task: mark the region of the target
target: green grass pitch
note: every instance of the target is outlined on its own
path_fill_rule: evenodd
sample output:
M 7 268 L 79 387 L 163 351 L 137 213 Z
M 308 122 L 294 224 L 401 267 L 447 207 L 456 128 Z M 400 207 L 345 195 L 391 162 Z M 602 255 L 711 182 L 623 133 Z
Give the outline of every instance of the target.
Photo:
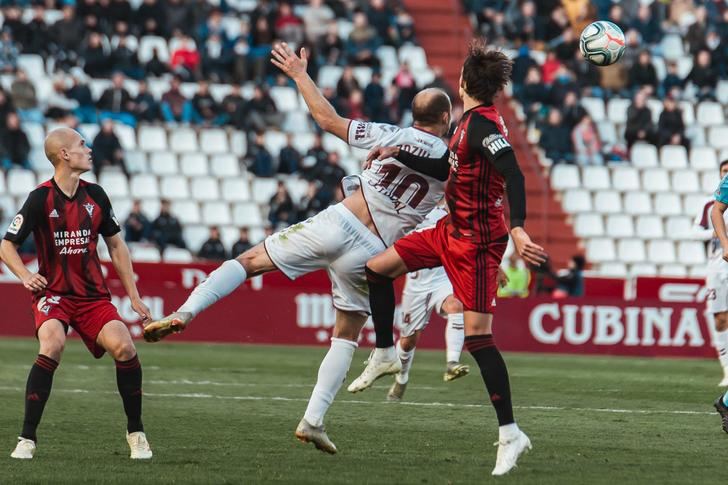
M 151 462 L 130 462 L 124 435 L 125 422 L 110 358 L 95 361 L 76 340 L 68 344 L 39 433 L 39 448 L 32 462 L 20 462 L 8 458 L 22 421 L 23 393 L 27 371 L 38 349 L 34 340 L 4 339 L 0 342 L 0 444 L 0 483 L 151 483 L 430 484 L 491 483 L 538 484 L 724 484 L 728 438 L 722 431 L 711 403 L 718 394 L 719 365 L 712 360 L 677 360 L 507 354 L 518 422 L 530 436 L 534 446 L 511 475 L 496 480 L 489 475 L 495 460 L 497 432 L 494 413 L 486 402 L 480 375 L 474 374 L 448 384 L 443 382 L 444 352 L 417 352 L 405 405 L 383 402 L 390 379 L 384 378 L 374 389 L 352 396 L 343 387 L 327 418 L 328 433 L 339 448 L 339 455 L 326 455 L 295 440 L 293 432 L 304 411 L 325 348 L 138 343 L 145 376 L 144 425 L 155 455 Z M 358 350 L 347 382 L 359 374 L 367 349 Z M 474 364 L 467 354 L 464 361 Z

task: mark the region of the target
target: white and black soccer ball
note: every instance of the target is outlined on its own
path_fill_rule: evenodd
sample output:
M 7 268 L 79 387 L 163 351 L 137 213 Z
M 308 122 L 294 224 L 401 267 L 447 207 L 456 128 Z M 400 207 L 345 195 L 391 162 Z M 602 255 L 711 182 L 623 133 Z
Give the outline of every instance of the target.
M 615 24 L 608 21 L 597 21 L 588 25 L 581 34 L 580 39 L 580 50 L 585 59 L 598 66 L 608 66 L 618 61 L 623 55 L 626 49 L 624 32 Z

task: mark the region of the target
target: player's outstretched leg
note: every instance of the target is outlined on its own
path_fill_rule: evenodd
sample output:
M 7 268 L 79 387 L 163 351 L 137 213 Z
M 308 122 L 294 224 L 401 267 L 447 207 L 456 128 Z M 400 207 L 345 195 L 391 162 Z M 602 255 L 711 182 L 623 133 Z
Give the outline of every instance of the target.
M 715 322 L 715 342 L 719 360 L 723 370 L 723 377 L 719 384 L 720 387 L 728 387 L 728 312 L 720 312 L 713 315 Z
M 416 343 L 418 339 L 418 332 L 414 335 L 409 337 L 403 337 L 396 343 L 396 350 L 398 358 L 401 364 L 401 370 L 395 376 L 395 381 L 387 393 L 387 400 L 397 402 L 402 400 L 407 387 L 409 376 L 409 371 L 412 365 L 416 348 Z
M 55 318 L 42 324 L 37 333 L 40 344 L 40 351 L 29 373 L 25 393 L 25 413 L 22 431 L 11 457 L 17 459 L 32 459 L 35 453 L 37 439 L 36 432 L 51 391 L 54 373 L 59 364 L 65 342 L 66 333 L 63 324 Z
M 146 437 L 142 421 L 142 368 L 137 353 L 126 325 L 118 320 L 114 320 L 105 324 L 97 338 L 97 343 L 108 352 L 115 361 L 116 368 L 117 386 L 127 419 L 127 430 L 126 437 L 130 450 L 130 459 L 151 459 L 153 454 Z
M 443 377 L 444 382 L 448 382 L 464 376 L 468 374 L 470 370 L 470 366 L 460 363 L 460 359 L 464 342 L 464 325 L 462 304 L 455 297 L 451 295 L 443 302 L 442 309 L 447 315 L 447 323 L 445 336 L 446 344 L 446 370 Z
M 484 313 L 466 312 L 465 317 L 466 334 L 465 339 L 465 345 L 479 366 L 491 403 L 495 409 L 499 425 L 499 438 L 496 464 L 491 475 L 504 475 L 514 468 L 520 455 L 531 448 L 530 440 L 518 427 L 514 421 L 509 380 L 506 364 L 496 346 L 491 332 L 492 316 Z
M 721 417 L 722 425 L 722 429 L 728 434 L 728 391 L 717 398 L 714 404 L 715 408 Z

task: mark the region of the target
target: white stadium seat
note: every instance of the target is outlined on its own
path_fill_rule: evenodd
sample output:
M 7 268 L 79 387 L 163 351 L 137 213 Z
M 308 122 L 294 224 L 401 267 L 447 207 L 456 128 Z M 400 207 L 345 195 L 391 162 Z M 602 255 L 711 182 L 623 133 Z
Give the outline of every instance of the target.
M 201 153 L 185 153 L 180 156 L 180 161 L 181 173 L 189 177 L 207 176 L 210 172 L 209 171 L 207 156 Z
M 660 266 L 658 271 L 661 276 L 672 277 L 686 277 L 688 274 L 687 267 L 683 265 L 679 264 L 665 264 Z
M 293 140 L 293 146 L 303 157 L 307 153 L 309 149 L 313 147 L 315 137 L 314 134 L 309 132 L 310 133 L 306 133 L 296 134 Z
M 578 166 L 567 164 L 558 164 L 552 168 L 550 177 L 551 181 L 551 187 L 555 190 L 575 189 L 581 187 Z
M 582 170 L 582 179 L 584 187 L 591 190 L 606 190 L 611 188 L 610 176 L 609 171 L 605 166 L 585 166 Z
M 690 152 L 689 159 L 691 167 L 698 170 L 715 170 L 717 173 L 718 167 L 718 161 L 715 150 L 710 147 L 693 147 Z
M 612 214 L 607 217 L 606 230 L 606 234 L 611 237 L 620 238 L 629 238 L 634 236 L 634 224 L 631 216 L 624 214 Z
M 222 199 L 230 202 L 249 201 L 251 197 L 250 194 L 250 188 L 248 180 L 244 178 L 226 178 L 222 180 Z
M 680 263 L 692 265 L 701 264 L 705 264 L 706 260 L 706 252 L 704 244 L 699 241 L 682 241 L 678 243 L 678 260 Z
M 197 137 L 195 131 L 189 128 L 175 128 L 170 132 L 169 142 L 170 148 L 176 152 L 196 152 L 200 150 L 197 143 Z
M 43 147 L 45 139 L 45 131 L 43 125 L 39 123 L 27 122 L 22 123 L 22 128 L 26 135 L 32 147 Z
M 602 121 L 606 118 L 605 107 L 604 102 L 599 98 L 584 97 L 581 101 L 581 104 L 595 122 L 598 123 Z
M 662 51 L 666 60 L 675 61 L 682 58 L 685 54 L 682 36 L 675 34 L 669 34 L 664 36 L 661 43 Z
M 114 131 L 119 139 L 121 145 L 124 150 L 133 150 L 137 148 L 136 135 L 134 129 L 130 126 L 120 123 L 116 123 L 114 126 Z
M 624 263 L 614 262 L 607 262 L 599 265 L 598 271 L 600 275 L 608 277 L 613 277 L 622 278 L 626 277 L 628 273 L 626 265 Z
M 163 261 L 169 263 L 189 263 L 193 261 L 193 257 L 189 250 L 170 246 L 166 247 L 163 255 Z
M 253 200 L 257 203 L 263 205 L 267 205 L 277 190 L 278 181 L 273 179 L 261 178 L 253 179 L 252 192 Z
M 701 174 L 700 191 L 706 193 L 710 193 L 714 192 L 717 188 L 720 181 L 718 175 L 717 177 L 717 172 L 705 172 Z
M 655 213 L 664 216 L 669 216 L 682 215 L 683 213 L 682 205 L 680 195 L 673 193 L 661 193 L 656 195 L 654 201 Z
M 628 263 L 637 263 L 645 261 L 646 257 L 644 242 L 639 239 L 622 239 L 617 242 L 618 250 L 618 260 Z
M 342 158 L 348 156 L 349 152 L 349 147 L 348 143 L 337 137 L 329 133 L 324 133 L 322 140 L 322 144 L 324 149 L 330 152 L 334 151 L 338 153 Z
M 630 153 L 631 161 L 634 167 L 642 168 L 657 167 L 658 165 L 658 161 L 657 150 L 655 146 L 644 143 L 635 143 L 632 147 Z
M 657 124 L 664 107 L 663 102 L 657 99 L 651 98 L 647 100 L 647 107 L 651 110 L 652 120 L 656 125 Z
M 0 171 L 0 194 L 4 194 L 6 190 L 5 177 L 5 173 L 2 171 Z
M 399 66 L 399 62 L 397 58 L 397 51 L 395 47 L 389 46 L 380 46 L 377 50 L 376 54 L 379 59 L 381 64 L 383 68 L 388 68 L 397 69 Z
M 259 226 L 264 225 L 259 207 L 254 203 L 236 203 L 233 208 L 233 223 L 239 227 L 250 226 Z
M 715 102 L 706 101 L 698 104 L 696 115 L 698 123 L 705 126 L 720 125 L 724 124 L 725 121 L 722 104 Z
M 176 156 L 174 153 L 165 151 L 166 152 L 152 152 L 149 157 L 149 167 L 152 174 L 159 175 L 171 175 L 179 173 L 179 169 Z
M 208 239 L 209 235 L 209 230 L 207 226 L 201 225 L 187 225 L 183 227 L 183 237 L 189 248 L 193 248 L 196 250 L 200 248 L 203 243 Z
M 18 68 L 24 70 L 28 77 L 28 79 L 32 81 L 48 77 L 46 73 L 45 64 L 43 59 L 40 55 L 34 54 L 22 54 L 17 57 L 17 64 Z
M 168 62 L 170 57 L 167 41 L 164 38 L 155 36 L 143 36 L 140 40 L 138 51 L 138 58 L 140 63 L 145 63 L 152 59 L 154 49 L 157 49 L 159 58 L 162 62 Z
M 652 213 L 652 202 L 650 196 L 645 192 L 629 192 L 624 195 L 624 202 L 625 212 L 628 214 L 637 215 L 648 214 Z
M 618 134 L 614 124 L 606 120 L 597 124 L 597 128 L 600 138 L 604 145 L 608 145 L 607 146 L 616 144 L 619 140 Z
M 660 161 L 663 168 L 676 169 L 686 168 L 688 165 L 688 156 L 687 151 L 683 145 L 664 145 L 660 151 Z
M 216 202 L 205 202 L 202 208 L 202 220 L 204 224 L 211 225 L 228 225 L 232 223 L 229 206 L 227 202 L 214 201 Z
M 640 190 L 639 172 L 632 167 L 626 166 L 619 166 L 614 169 L 612 173 L 612 184 L 614 189 L 623 192 L 628 192 Z
M 716 91 L 716 96 L 718 101 L 722 104 L 728 104 L 728 81 L 724 80 L 719 80 Z
M 9 194 L 15 196 L 27 196 L 29 192 L 35 189 L 36 185 L 36 178 L 34 172 L 25 169 L 13 168 L 7 172 L 6 182 Z
M 724 126 L 713 126 L 709 128 L 708 135 L 708 144 L 712 147 L 718 149 L 724 148 L 728 147 L 728 126 L 722 125 Z
M 661 217 L 650 215 L 643 215 L 638 217 L 635 224 L 636 228 L 637 236 L 642 239 L 656 239 L 664 237 L 664 231 Z
M 579 237 L 583 238 L 588 237 L 604 236 L 604 226 L 602 217 L 600 214 L 588 213 L 583 214 L 579 214 L 575 216 L 573 224 L 575 234 Z
M 199 224 L 201 221 L 199 206 L 197 202 L 189 199 L 185 199 L 183 200 L 177 200 L 173 201 L 171 210 L 173 214 L 175 214 L 183 225 L 194 224 Z
M 231 134 L 230 141 L 230 149 L 232 153 L 238 156 L 245 156 L 247 152 L 247 141 L 246 134 L 240 131 L 236 131 Z
M 292 199 L 297 205 L 300 201 L 306 194 L 308 192 L 309 182 L 303 179 L 298 178 L 294 177 L 289 177 L 286 181 L 286 186 Z
M 613 214 L 622 212 L 622 200 L 620 194 L 615 191 L 599 191 L 594 194 L 594 210 L 603 214 Z
M 295 111 L 299 108 L 297 91 L 290 87 L 273 86 L 270 90 L 270 95 L 279 111 L 284 112 Z
M 617 258 L 613 239 L 607 238 L 594 238 L 587 241 L 586 251 L 587 259 L 592 262 L 597 263 L 607 261 L 615 261 Z
M 627 111 L 632 102 L 628 99 L 622 98 L 612 98 L 608 101 L 607 108 L 607 117 L 612 123 L 625 124 L 627 120 Z
M 336 88 L 338 82 L 341 76 L 343 71 L 343 67 L 337 66 L 325 65 L 320 68 L 318 75 L 318 84 L 320 88 L 328 88 L 326 87 Z
M 684 214 L 695 218 L 699 211 L 702 211 L 705 205 L 709 198 L 708 194 L 688 194 L 683 197 Z
M 132 258 L 135 262 L 144 262 L 157 263 L 161 261 L 161 257 L 159 251 L 156 247 L 145 244 L 135 243 L 137 244 L 130 244 L 130 250 Z
M 191 180 L 191 190 L 193 199 L 200 201 L 211 201 L 220 199 L 219 187 L 217 179 L 210 177 L 198 177 Z
M 137 198 L 159 198 L 159 192 L 156 177 L 150 174 L 139 174 L 132 177 L 130 183 L 132 197 Z
M 690 170 L 678 170 L 680 171 L 673 172 L 671 177 L 673 190 L 678 193 L 694 193 L 701 192 L 700 183 L 697 172 Z
M 128 197 L 129 191 L 127 177 L 122 173 L 114 171 L 103 171 L 100 175 L 100 184 L 110 198 L 124 197 Z
M 222 178 L 231 177 L 236 177 L 240 175 L 240 164 L 238 159 L 235 155 L 229 154 L 218 154 L 211 157 L 210 163 L 211 173 L 215 176 Z
M 647 252 L 647 258 L 651 263 L 664 264 L 670 264 L 676 261 L 675 247 L 673 241 L 657 239 L 648 241 Z
M 667 171 L 659 168 L 654 168 L 652 169 L 644 170 L 642 173 L 642 185 L 645 190 L 651 193 L 666 192 L 671 190 L 669 176 Z
M 303 134 L 309 134 L 312 132 L 309 120 L 309 115 L 303 111 L 293 111 L 286 113 L 286 117 L 282 127 L 283 131 L 290 133 L 294 133 L 298 135 Z
M 138 143 L 141 150 L 149 152 L 152 151 L 163 151 L 167 149 L 167 140 L 166 133 L 162 127 L 156 126 L 141 126 L 139 129 Z
M 427 68 L 427 62 L 425 50 L 421 47 L 407 44 L 399 48 L 398 56 L 399 56 L 400 63 L 407 63 L 412 71 L 422 70 Z
M 634 277 L 637 276 L 657 276 L 657 266 L 651 263 L 643 263 L 637 263 L 630 266 L 629 274 Z
M 680 216 L 672 216 L 666 218 L 665 225 L 665 233 L 666 237 L 675 240 L 681 240 L 691 238 L 692 228 L 692 220 L 690 217 Z
M 149 168 L 146 153 L 141 151 L 132 150 L 130 151 L 125 151 L 124 162 L 127 169 L 130 173 L 143 173 L 149 171 Z
M 269 130 L 265 133 L 264 138 L 264 146 L 270 153 L 274 157 L 278 155 L 280 151 L 287 143 L 286 135 L 281 132 Z
M 97 183 L 97 180 L 96 175 L 92 172 L 84 172 L 80 177 L 80 179 L 90 183 Z M 117 166 L 109 169 L 113 170 L 118 170 Z
M 694 278 L 705 279 L 707 275 L 707 266 L 703 264 L 693 265 L 689 266 L 689 270 L 688 272 L 689 276 Z
M 228 138 L 227 133 L 221 129 L 205 129 L 200 132 L 200 147 L 205 153 L 212 154 L 229 153 Z
M 184 200 L 190 198 L 190 191 L 188 185 L 187 178 L 182 175 L 169 175 L 161 178 L 160 187 L 160 191 L 161 197 L 169 199 L 179 199 Z
M 592 201 L 589 191 L 577 189 L 567 191 L 563 194 L 562 203 L 564 210 L 569 213 L 586 212 L 592 212 Z

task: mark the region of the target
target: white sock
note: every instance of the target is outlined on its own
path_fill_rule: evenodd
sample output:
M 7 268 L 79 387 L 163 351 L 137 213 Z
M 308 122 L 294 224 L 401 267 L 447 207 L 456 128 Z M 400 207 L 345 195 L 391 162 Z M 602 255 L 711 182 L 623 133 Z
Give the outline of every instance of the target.
M 411 367 L 415 351 L 415 348 L 408 352 L 403 350 L 401 346 L 400 341 L 397 341 L 396 348 L 398 357 L 401 362 L 402 366 L 401 371 L 395 375 L 395 380 L 400 384 L 406 384 L 408 381 L 408 374 Z
M 375 352 L 373 356 L 375 358 L 387 361 L 392 361 L 397 358 L 397 354 L 394 346 L 384 348 L 375 348 Z
M 247 274 L 242 265 L 237 260 L 228 260 L 211 273 L 206 280 L 196 287 L 182 306 L 176 311 L 181 312 L 189 312 L 196 316 L 204 310 L 232 292 L 246 280 Z
M 715 335 L 715 341 L 716 349 L 718 353 L 719 360 L 723 368 L 728 368 L 728 330 L 724 331 L 717 331 Z
M 504 442 L 509 441 L 513 439 L 517 436 L 520 431 L 516 423 L 515 422 L 510 424 L 499 427 L 499 441 Z
M 351 364 L 354 352 L 358 345 L 352 341 L 336 338 L 331 338 L 331 346 L 321 363 L 318 374 L 318 378 L 307 407 L 304 417 L 308 423 L 317 427 L 322 425 L 324 417 L 345 379 Z
M 445 336 L 446 340 L 447 356 L 447 362 L 459 362 L 464 342 L 464 318 L 462 313 L 456 313 L 447 315 L 447 323 Z

